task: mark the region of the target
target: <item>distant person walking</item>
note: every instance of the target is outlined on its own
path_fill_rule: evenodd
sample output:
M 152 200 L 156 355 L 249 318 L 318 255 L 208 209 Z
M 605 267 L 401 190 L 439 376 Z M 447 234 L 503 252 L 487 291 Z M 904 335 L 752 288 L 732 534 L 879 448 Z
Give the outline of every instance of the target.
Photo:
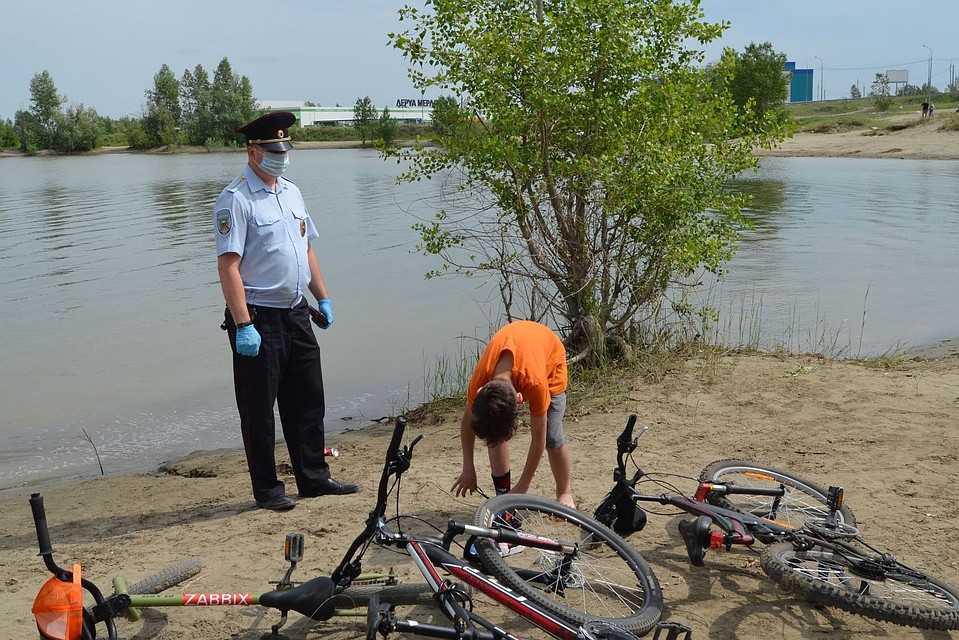
M 930 108 L 930 104 L 928 100 L 924 100 L 921 105 L 922 112 L 921 117 L 924 118 L 928 117 Z

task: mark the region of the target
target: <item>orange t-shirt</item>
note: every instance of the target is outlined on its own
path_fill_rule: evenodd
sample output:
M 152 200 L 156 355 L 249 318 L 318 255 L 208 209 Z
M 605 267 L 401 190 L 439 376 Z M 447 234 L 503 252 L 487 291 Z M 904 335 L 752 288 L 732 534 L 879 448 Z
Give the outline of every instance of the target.
M 480 357 L 472 376 L 467 393 L 467 402 L 471 405 L 479 389 L 490 381 L 502 354 L 509 351 L 513 357 L 512 382 L 517 391 L 523 395 L 524 400 L 529 402 L 531 416 L 536 417 L 546 415 L 552 396 L 562 393 L 567 389 L 568 379 L 565 348 L 559 338 L 547 327 L 534 321 L 515 321 L 505 326 L 494 334 Z

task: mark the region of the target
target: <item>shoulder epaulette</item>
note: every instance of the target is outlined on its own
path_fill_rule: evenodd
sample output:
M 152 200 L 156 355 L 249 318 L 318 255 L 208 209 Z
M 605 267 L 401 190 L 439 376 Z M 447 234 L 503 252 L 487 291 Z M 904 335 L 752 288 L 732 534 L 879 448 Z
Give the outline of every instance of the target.
M 246 180 L 245 176 L 240 175 L 229 185 L 226 187 L 226 191 L 233 193 L 235 193 L 237 190 Z

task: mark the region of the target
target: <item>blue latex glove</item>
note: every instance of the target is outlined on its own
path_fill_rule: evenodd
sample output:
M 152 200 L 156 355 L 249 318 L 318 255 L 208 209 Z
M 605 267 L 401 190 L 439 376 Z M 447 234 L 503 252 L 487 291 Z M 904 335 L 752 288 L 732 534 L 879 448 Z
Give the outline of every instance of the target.
M 335 322 L 332 310 L 332 303 L 331 299 L 323 299 L 318 301 L 318 310 L 326 319 L 326 326 L 321 328 L 326 329 Z
M 236 334 L 236 352 L 240 355 L 252 357 L 257 355 L 261 344 L 261 338 L 254 325 L 248 325 L 238 330 Z

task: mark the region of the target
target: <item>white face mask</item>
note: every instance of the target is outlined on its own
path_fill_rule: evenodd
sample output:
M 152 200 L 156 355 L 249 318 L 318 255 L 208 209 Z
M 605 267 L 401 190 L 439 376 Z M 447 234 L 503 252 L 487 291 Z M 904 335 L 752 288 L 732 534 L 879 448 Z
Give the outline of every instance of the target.
M 276 153 L 271 153 L 261 150 L 261 159 L 258 164 L 259 168 L 269 175 L 274 177 L 278 177 L 284 174 L 289 165 L 290 161 L 288 152 Z

